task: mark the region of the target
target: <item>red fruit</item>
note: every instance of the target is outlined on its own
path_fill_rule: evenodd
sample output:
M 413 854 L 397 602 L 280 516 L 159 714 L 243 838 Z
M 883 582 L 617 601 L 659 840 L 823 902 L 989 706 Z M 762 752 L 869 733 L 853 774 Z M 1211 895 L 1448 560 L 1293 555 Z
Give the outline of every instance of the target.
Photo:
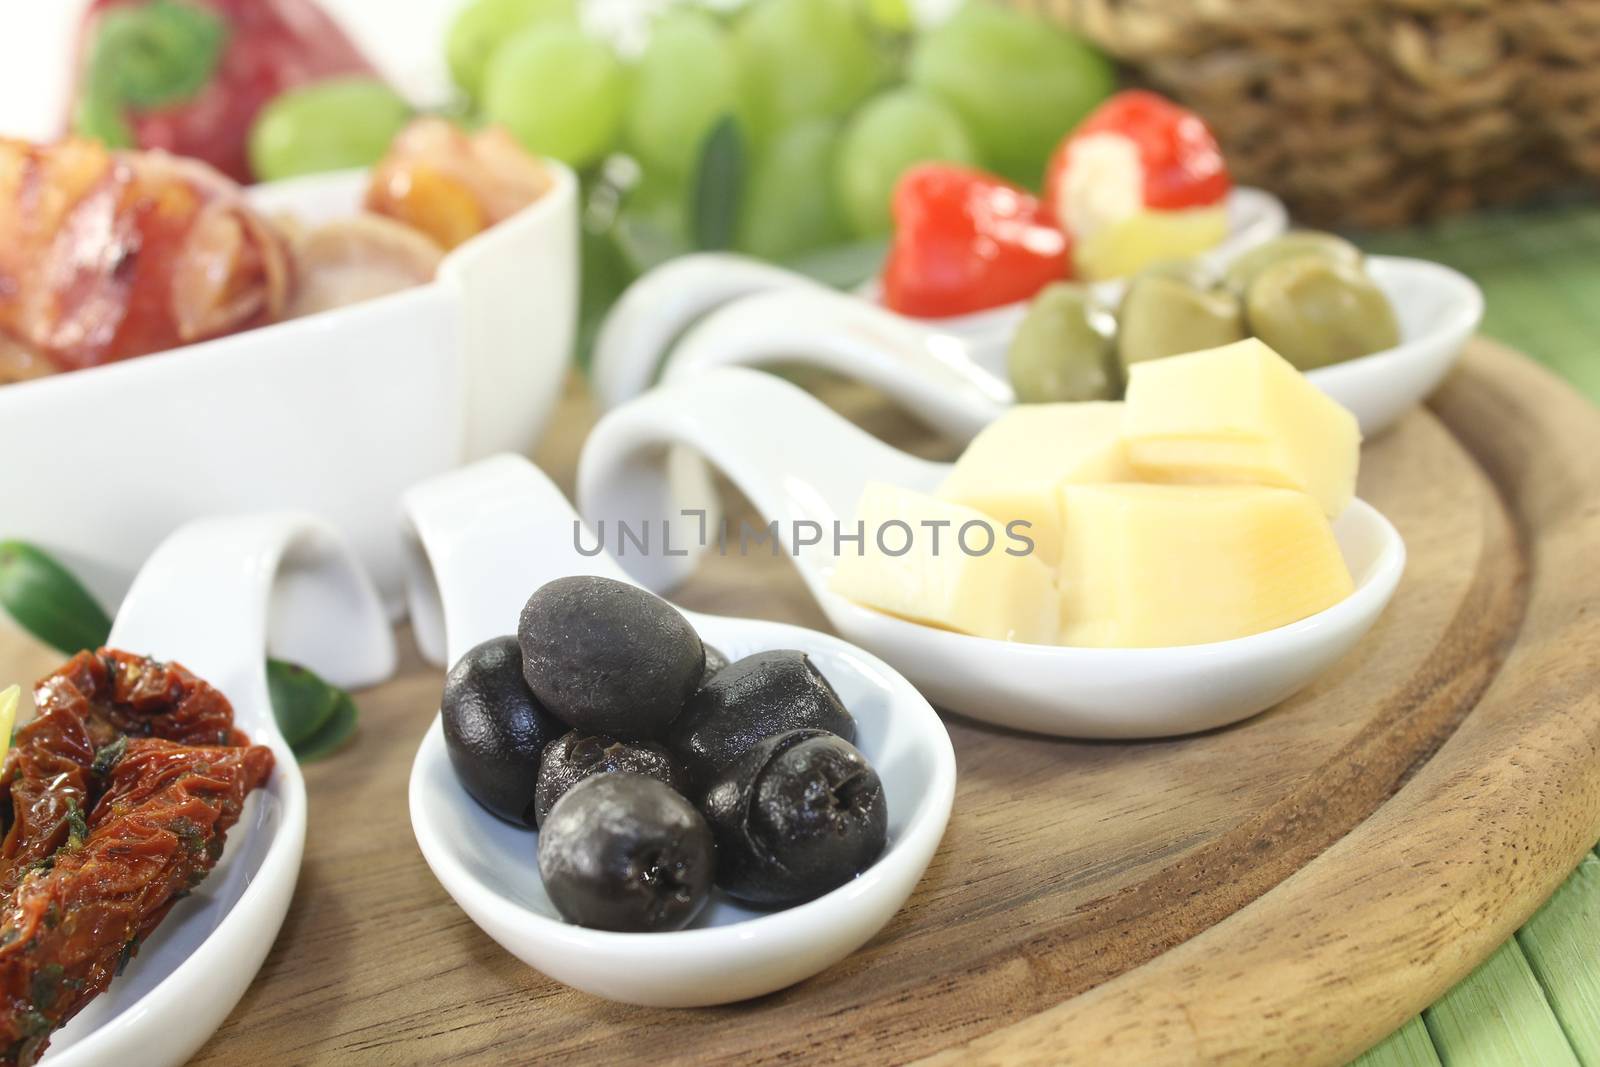
M 1074 142 L 1093 134 L 1116 134 L 1133 142 L 1143 167 L 1143 202 L 1148 209 L 1173 210 L 1211 205 L 1223 200 L 1232 186 L 1223 155 L 1212 132 L 1198 115 L 1149 90 L 1128 90 L 1114 95 L 1083 120 L 1055 151 L 1047 173 L 1045 189 L 1053 218 L 1061 219 L 1064 183 Z
M 205 161 L 240 183 L 252 180 L 247 159 L 247 139 L 256 114 L 265 103 L 288 88 L 334 76 L 374 74 L 374 68 L 314 0 L 94 0 L 81 29 L 79 71 L 74 108 L 75 132 L 107 141 L 115 147 L 159 149 Z M 215 54 L 172 53 L 128 56 L 100 51 L 108 13 L 142 11 L 150 24 L 149 34 L 159 41 L 161 18 L 213 19 L 221 33 L 211 42 Z M 126 97 L 116 67 L 136 60 L 153 65 L 156 77 L 182 83 L 196 66 L 205 74 L 204 81 L 184 97 L 149 107 Z
M 1028 299 L 1047 284 L 1069 275 L 1070 250 L 1067 236 L 1048 219 L 1039 200 L 1022 189 L 982 172 L 944 164 L 924 164 L 906 171 L 897 183 L 892 204 L 896 233 L 882 277 L 883 303 L 902 314 L 930 318 L 960 315 Z

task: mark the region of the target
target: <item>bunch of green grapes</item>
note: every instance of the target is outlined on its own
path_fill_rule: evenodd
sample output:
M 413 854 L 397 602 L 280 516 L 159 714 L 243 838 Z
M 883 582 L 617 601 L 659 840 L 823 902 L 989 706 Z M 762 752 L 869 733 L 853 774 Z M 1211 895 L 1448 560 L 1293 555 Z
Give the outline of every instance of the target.
M 591 205 L 589 228 L 610 242 L 626 276 L 689 248 L 731 248 L 800 265 L 845 247 L 878 248 L 892 226 L 890 203 L 897 177 L 914 163 L 940 161 L 985 168 L 1036 188 L 1054 145 L 1113 88 L 1112 69 L 1102 54 L 1067 32 L 995 3 L 972 0 L 940 24 L 918 29 L 910 0 L 745 0 L 730 12 L 676 0 L 654 19 L 642 48 L 625 55 L 583 25 L 581 0 L 468 0 L 449 30 L 444 53 L 462 96 L 456 112 L 464 122 L 502 124 L 534 153 L 562 160 L 581 173 Z M 264 179 L 374 163 L 412 113 L 408 104 L 376 78 L 348 78 L 283 93 L 256 121 L 250 144 L 255 171 Z
M 942 161 L 986 168 L 1022 184 L 1037 186 L 1051 151 L 1066 132 L 1114 87 L 1111 64 L 1085 41 L 1031 16 L 975 0 L 941 24 L 918 31 L 907 0 L 750 0 L 728 13 L 680 3 L 656 17 L 641 51 L 626 58 L 581 27 L 575 0 L 475 0 L 457 17 L 447 49 L 453 75 L 483 120 L 507 126 L 531 151 L 561 159 L 591 177 L 612 172 L 603 161 L 623 153 L 636 163 L 634 188 L 624 190 L 612 219 L 630 242 L 660 251 L 719 242 L 767 258 L 793 260 L 832 246 L 881 239 L 891 229 L 890 199 L 898 175 L 917 162 Z M 725 225 L 707 225 L 706 212 L 726 213 Z

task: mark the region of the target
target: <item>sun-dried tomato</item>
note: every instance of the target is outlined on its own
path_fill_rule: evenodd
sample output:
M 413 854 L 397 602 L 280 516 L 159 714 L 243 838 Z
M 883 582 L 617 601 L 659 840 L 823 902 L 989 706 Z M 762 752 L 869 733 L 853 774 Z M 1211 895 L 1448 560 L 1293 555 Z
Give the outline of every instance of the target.
M 221 856 L 227 830 L 237 821 L 248 793 L 269 779 L 274 755 L 232 728 L 232 708 L 221 694 L 182 667 L 103 649 L 79 655 L 37 686 L 38 717 L 21 730 L 0 778 L 0 806 L 9 801 L 9 824 L 0 860 L 0 1064 L 30 1064 L 43 1052 L 50 1034 L 105 988 L 172 906 L 204 878 Z

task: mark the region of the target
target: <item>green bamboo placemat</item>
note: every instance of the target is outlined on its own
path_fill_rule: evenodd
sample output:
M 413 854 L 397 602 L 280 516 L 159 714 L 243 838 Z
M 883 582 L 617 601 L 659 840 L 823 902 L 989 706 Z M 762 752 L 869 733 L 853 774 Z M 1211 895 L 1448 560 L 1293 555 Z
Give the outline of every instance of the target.
M 1600 400 L 1600 205 L 1582 204 L 1528 210 L 1488 212 L 1403 231 L 1358 236 L 1359 242 L 1371 252 L 1428 258 L 1451 266 L 1474 278 L 1485 291 L 1487 306 L 1482 331 L 1543 362 L 1568 379 L 1592 399 Z
M 1356 1061 L 1357 1067 L 1546 1067 L 1600 1067 L 1600 856 L 1592 854 L 1518 934 L 1439 1001 Z M 1421 257 L 1445 263 L 1473 277 L 1486 293 L 1486 311 L 1481 331 L 1546 364 L 1594 400 L 1600 401 L 1600 206 L 1589 204 L 1481 214 L 1405 231 L 1357 236 L 1370 252 Z

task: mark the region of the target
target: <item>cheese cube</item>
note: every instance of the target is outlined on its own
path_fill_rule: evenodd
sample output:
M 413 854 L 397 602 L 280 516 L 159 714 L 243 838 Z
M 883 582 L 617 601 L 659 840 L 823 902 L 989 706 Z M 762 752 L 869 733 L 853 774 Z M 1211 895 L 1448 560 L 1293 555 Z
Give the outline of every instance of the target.
M 1012 408 L 978 434 L 970 443 L 936 494 L 942 499 L 974 508 L 999 521 L 1003 528 L 1017 519 L 1031 524 L 1024 533 L 1036 543 L 1036 556 L 1052 567 L 1059 555 L 1060 532 L 1059 487 L 1062 483 L 1127 481 L 1132 477 L 1121 440 L 1123 404 L 1107 402 L 1022 405 Z
M 853 544 L 843 543 L 828 588 L 862 605 L 922 623 L 987 638 L 1045 644 L 1054 643 L 1059 616 L 1059 600 L 1051 569 L 1032 556 L 1009 554 L 1024 549 L 1001 525 L 976 510 L 905 489 L 872 482 L 865 488 L 856 512 L 863 535 L 859 554 Z
M 1355 417 L 1309 382 L 1299 371 L 1261 341 L 1252 338 L 1217 348 L 1131 365 L 1123 428 L 1129 462 L 1141 479 L 1166 482 L 1255 484 L 1296 489 L 1312 494 L 1329 517 L 1337 517 L 1354 495 L 1361 437 Z
M 1063 486 L 1063 545 L 1058 577 L 1062 601 L 1061 644 L 1101 647 L 1163 647 L 1225 640 L 1257 633 L 1297 621 L 1335 604 L 1354 587 L 1329 523 L 1313 498 L 1287 489 L 1246 486 L 1123 485 Z

